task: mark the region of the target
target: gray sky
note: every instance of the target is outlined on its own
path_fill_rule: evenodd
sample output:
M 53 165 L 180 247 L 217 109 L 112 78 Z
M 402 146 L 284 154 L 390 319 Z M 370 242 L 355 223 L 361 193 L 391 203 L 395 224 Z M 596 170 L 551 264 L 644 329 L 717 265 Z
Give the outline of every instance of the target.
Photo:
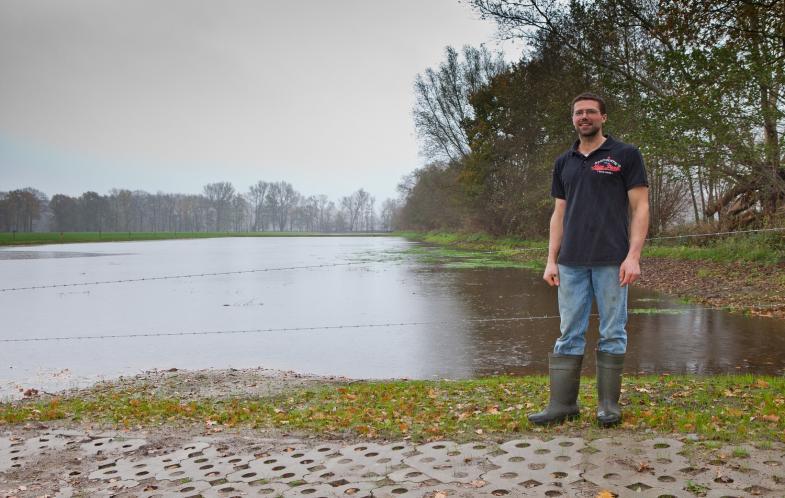
M 414 76 L 444 59 L 444 46 L 485 43 L 492 49 L 503 48 L 495 41 L 495 26 L 456 0 L 307 0 L 299 1 L 111 0 L 0 0 L 0 191 L 31 186 L 48 193 L 78 194 L 91 189 L 105 194 L 112 187 L 197 194 L 207 182 L 230 181 L 242 192 L 258 180 L 288 180 L 304 195 L 324 193 L 335 199 L 363 186 L 380 201 L 394 195 L 399 178 L 425 162 L 419 154 L 411 116 Z M 515 50 L 505 45 L 509 59 L 516 59 Z

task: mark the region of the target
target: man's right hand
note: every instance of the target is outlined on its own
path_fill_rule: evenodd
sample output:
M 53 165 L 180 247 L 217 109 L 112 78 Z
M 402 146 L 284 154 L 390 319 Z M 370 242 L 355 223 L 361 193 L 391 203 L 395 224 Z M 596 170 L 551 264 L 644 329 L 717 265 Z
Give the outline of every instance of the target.
M 558 267 L 556 263 L 549 262 L 546 266 L 544 273 L 543 278 L 550 286 L 559 286 L 559 274 Z

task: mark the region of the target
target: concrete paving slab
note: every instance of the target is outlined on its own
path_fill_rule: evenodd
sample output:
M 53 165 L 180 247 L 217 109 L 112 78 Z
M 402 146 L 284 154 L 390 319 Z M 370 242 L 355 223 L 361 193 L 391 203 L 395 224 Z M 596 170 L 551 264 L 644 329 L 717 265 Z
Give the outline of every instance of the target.
M 508 496 L 573 496 L 585 498 L 605 489 L 619 497 L 693 497 L 698 493 L 707 497 L 756 496 L 785 497 L 785 447 L 777 443 L 760 449 L 750 445 L 725 445 L 695 457 L 696 443 L 661 437 L 644 439 L 629 435 L 586 441 L 581 438 L 558 437 L 547 440 L 524 438 L 499 442 L 461 443 L 438 441 L 415 445 L 407 441 L 348 443 L 296 439 L 262 440 L 247 435 L 240 438 L 225 435 L 185 440 L 157 440 L 141 434 L 94 434 L 87 432 L 0 434 L 0 482 L 0 496 L 54 496 L 179 497 L 282 496 L 286 498 L 411 497 L 440 498 Z

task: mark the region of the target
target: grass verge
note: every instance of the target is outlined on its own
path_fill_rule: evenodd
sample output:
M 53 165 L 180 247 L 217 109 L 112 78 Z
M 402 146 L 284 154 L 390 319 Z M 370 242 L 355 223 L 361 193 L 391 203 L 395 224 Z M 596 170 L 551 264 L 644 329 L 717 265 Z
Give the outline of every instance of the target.
M 706 238 L 690 238 L 661 241 L 649 241 L 644 248 L 643 258 L 665 258 L 681 260 L 700 260 L 720 262 L 752 262 L 768 265 L 774 265 L 785 262 L 785 236 L 781 233 L 765 233 L 761 234 L 748 234 Z M 435 245 L 474 251 L 487 251 L 496 253 L 499 258 L 508 258 L 527 261 L 539 261 L 542 268 L 547 255 L 548 240 L 528 240 L 512 237 L 494 237 L 486 234 L 474 233 L 421 232 L 396 232 L 395 235 Z
M 544 270 L 547 253 L 547 241 L 529 241 L 512 237 L 504 238 L 497 238 L 484 234 L 469 234 L 434 232 L 395 232 L 394 235 L 431 245 L 412 248 L 408 251 L 416 254 L 427 263 L 441 264 L 448 268 L 526 268 L 536 270 Z
M 593 424 L 596 399 L 594 378 L 583 378 L 580 395 L 582 419 L 551 428 L 531 427 L 525 415 L 547 404 L 547 378 L 543 376 L 501 377 L 453 381 L 406 381 L 360 382 L 345 385 L 296 390 L 271 398 L 193 399 L 188 400 L 155 395 L 155 386 L 84 392 L 77 396 L 0 404 L 0 426 L 58 420 L 109 424 L 120 427 L 196 424 L 211 427 L 265 427 L 304 431 L 325 436 L 354 436 L 422 441 L 446 438 L 462 441 L 498 436 L 509 437 L 529 432 L 549 434 L 578 434 L 587 437 L 606 433 Z M 708 440 L 737 442 L 748 441 L 785 441 L 785 378 L 744 375 L 703 377 L 658 375 L 624 377 L 622 400 L 624 415 L 622 428 L 638 432 L 649 430 L 655 433 L 694 433 Z

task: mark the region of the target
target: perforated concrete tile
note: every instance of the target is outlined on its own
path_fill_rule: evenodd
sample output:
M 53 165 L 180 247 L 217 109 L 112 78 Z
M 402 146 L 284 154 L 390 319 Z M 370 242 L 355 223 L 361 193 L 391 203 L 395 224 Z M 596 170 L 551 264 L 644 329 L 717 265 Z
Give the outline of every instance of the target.
M 691 469 L 687 459 L 679 454 L 684 444 L 676 440 L 659 438 L 637 442 L 626 439 L 607 438 L 591 442 L 591 447 L 600 451 L 586 455 L 586 459 L 594 468 L 584 471 L 583 478 L 603 488 L 617 487 L 619 489 L 656 489 L 671 492 L 681 490 L 685 475 L 683 469 Z M 694 469 L 696 475 L 702 473 L 702 469 Z
M 80 446 L 82 453 L 89 455 L 94 455 L 99 453 L 109 455 L 116 453 L 129 453 L 135 451 L 147 443 L 144 439 L 127 439 L 121 436 L 115 436 L 111 437 L 106 437 L 92 438 L 88 441 L 82 443 Z
M 500 447 L 507 454 L 491 457 L 490 462 L 499 467 L 484 474 L 484 479 L 501 484 L 516 492 L 529 493 L 532 488 L 538 488 L 537 492 L 541 492 L 541 486 L 552 486 L 560 488 L 579 480 L 584 469 L 580 466 L 583 456 L 580 452 L 584 447 L 584 440 L 575 438 L 558 437 L 546 442 L 534 439 L 518 440 L 506 443 Z
M 219 479 L 223 479 L 244 467 L 253 459 L 253 455 L 238 455 L 218 450 L 213 447 L 209 447 L 204 450 L 192 453 L 193 456 L 168 464 L 156 474 L 156 479 L 178 479 L 189 478 L 195 481 L 200 480 L 211 482 Z
M 223 483 L 218 483 L 213 485 L 200 493 L 201 498 L 243 498 L 249 496 L 256 496 L 260 488 L 255 488 L 246 483 L 240 482 L 227 482 Z M 279 496 L 286 492 L 284 491 L 272 496 Z
M 181 482 L 177 482 L 165 481 L 145 484 L 141 484 L 134 488 L 118 493 L 115 498 L 158 498 L 185 497 L 191 497 L 200 495 L 204 491 L 210 489 L 211 485 L 205 481 Z
M 397 482 L 402 482 L 406 481 L 414 483 L 419 483 L 435 479 L 427 474 L 417 469 L 404 464 L 396 470 L 387 474 L 388 479 Z
M 468 483 L 479 479 L 482 474 L 488 470 L 486 455 L 496 449 L 482 444 L 458 445 L 451 442 L 442 441 L 416 446 L 417 454 L 404 458 L 402 463 L 443 483 L 450 483 L 455 482 Z
M 442 484 L 433 486 L 429 486 L 415 483 L 404 482 L 378 487 L 372 491 L 373 498 L 386 498 L 415 497 L 419 498 L 429 496 L 433 496 L 440 491 L 450 497 L 456 497 L 467 492 L 466 490 L 461 490 L 456 484 Z
M 271 480 L 280 478 L 287 482 L 298 480 L 319 481 L 318 477 L 313 476 L 327 473 L 324 463 L 331 458 L 340 457 L 340 445 L 328 444 L 323 444 L 313 448 L 306 448 L 290 447 L 282 451 L 273 452 L 269 451 L 261 453 L 227 476 L 228 480 L 233 481 L 252 482 L 260 479 Z
M 432 457 L 440 458 L 460 456 L 465 459 L 467 458 L 472 459 L 484 458 L 489 453 L 497 449 L 496 445 L 489 445 L 485 443 L 470 443 L 460 444 L 450 441 L 438 441 L 422 445 L 415 446 L 415 449 L 419 452 Z
M 276 453 L 268 456 L 253 460 L 248 463 L 248 468 L 240 472 L 248 473 L 245 470 L 255 473 L 254 480 L 261 479 L 285 483 L 301 480 L 308 474 L 312 473 L 311 469 L 322 463 L 316 460 L 308 464 L 303 464 L 295 458 L 284 454 Z M 240 481 L 245 480 L 237 471 L 229 476 L 234 480 Z
M 365 443 L 345 447 L 340 449 L 337 455 L 333 456 L 322 463 L 323 469 L 305 476 L 306 480 L 314 482 L 322 481 L 326 475 L 333 475 L 351 481 L 375 481 L 396 470 L 402 463 L 405 456 L 412 448 L 402 444 L 382 445 L 370 443 Z
M 377 486 L 374 482 L 355 482 L 343 484 L 341 480 L 337 480 L 334 485 L 327 483 L 320 483 L 316 484 L 310 483 L 299 486 L 293 487 L 283 493 L 284 498 L 335 498 L 362 497 L 371 496 L 372 492 Z
M 0 472 L 12 469 L 16 469 L 24 467 L 29 461 L 34 460 L 41 456 L 53 452 L 60 451 L 76 443 L 75 437 L 54 434 L 47 432 L 38 436 L 29 438 L 23 438 L 11 436 L 0 438 Z

